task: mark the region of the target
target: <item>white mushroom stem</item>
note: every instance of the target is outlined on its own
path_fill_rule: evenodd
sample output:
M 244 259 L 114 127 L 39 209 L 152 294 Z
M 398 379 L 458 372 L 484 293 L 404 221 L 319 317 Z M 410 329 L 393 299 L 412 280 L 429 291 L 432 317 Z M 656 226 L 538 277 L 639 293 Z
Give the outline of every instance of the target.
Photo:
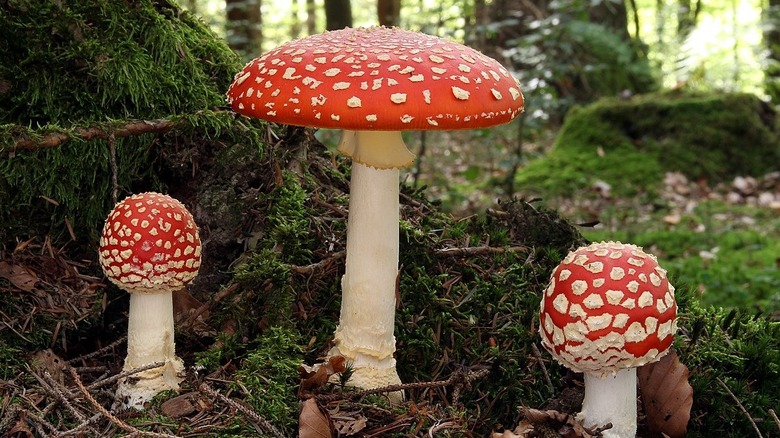
M 157 362 L 164 362 L 163 366 L 136 373 L 120 382 L 117 392 L 117 397 L 124 407 L 143 409 L 143 405 L 160 392 L 166 390 L 178 390 L 182 379 L 179 375 L 184 369 L 182 360 L 175 355 L 173 309 L 171 292 L 159 293 L 132 293 L 130 298 L 128 327 L 127 350 L 123 371 L 128 371 Z
M 394 326 L 399 255 L 399 173 L 397 159 L 408 161 L 411 156 L 401 138 L 400 132 L 355 132 L 345 131 L 339 149 L 353 158 L 350 192 L 345 274 L 342 279 L 342 299 L 340 320 L 334 336 L 335 347 L 329 354 L 344 356 L 352 365 L 354 371 L 348 385 L 368 389 L 400 383 L 393 355 L 395 348 Z M 390 396 L 400 401 L 401 393 Z
M 601 427 L 608 423 L 612 423 L 612 428 L 604 431 L 602 436 L 606 438 L 632 438 L 636 436 L 637 422 L 637 387 L 636 368 L 621 369 L 615 375 L 609 374 L 603 377 L 596 374 L 584 373 L 585 393 L 581 412 L 578 417 L 586 427 Z

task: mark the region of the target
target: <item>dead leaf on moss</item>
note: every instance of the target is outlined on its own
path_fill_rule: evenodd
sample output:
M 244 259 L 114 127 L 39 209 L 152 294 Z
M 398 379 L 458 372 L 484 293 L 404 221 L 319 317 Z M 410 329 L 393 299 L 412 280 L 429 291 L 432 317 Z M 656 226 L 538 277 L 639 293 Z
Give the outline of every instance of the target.
M 491 438 L 524 438 L 530 436 L 531 433 L 534 432 L 534 427 L 528 420 L 523 420 L 513 431 L 505 430 L 503 433 L 495 432 L 492 433 Z
M 610 423 L 606 427 L 591 429 L 587 428 L 577 421 L 574 415 L 569 414 L 555 410 L 541 410 L 521 407 L 519 411 L 532 426 L 536 426 L 537 429 L 542 428 L 553 429 L 561 436 L 569 438 L 591 438 L 598 435 L 598 433 L 611 427 Z
M 35 290 L 35 286 L 39 279 L 35 274 L 23 266 L 9 263 L 4 261 L 0 261 L 0 278 L 4 278 L 12 283 L 18 289 L 29 292 Z
M 322 363 L 318 363 L 312 366 L 302 365 L 299 371 L 302 379 L 299 392 L 299 396 L 316 390 L 325 386 L 332 375 L 344 372 L 346 368 L 346 359 L 342 356 L 333 356 L 328 358 L 327 362 Z
M 345 435 L 347 436 L 354 435 L 363 430 L 367 425 L 367 417 L 360 415 L 354 418 L 348 418 L 332 419 L 335 431 L 340 435 Z
M 27 425 L 25 419 L 26 415 L 22 412 L 19 419 L 14 426 L 3 435 L 3 437 L 26 438 L 34 438 L 35 436 L 31 430 Z
M 665 434 L 672 438 L 684 436 L 690 417 L 690 413 L 693 401 L 693 390 L 688 381 L 689 372 L 686 366 L 680 362 L 676 353 L 673 349 L 659 361 L 654 363 L 643 366 L 638 369 L 638 378 L 640 386 L 640 393 L 646 416 L 645 422 L 649 430 Z
M 322 412 L 314 398 L 308 398 L 304 403 L 299 418 L 299 438 L 332 438 L 332 430 L 331 423 L 326 414 Z

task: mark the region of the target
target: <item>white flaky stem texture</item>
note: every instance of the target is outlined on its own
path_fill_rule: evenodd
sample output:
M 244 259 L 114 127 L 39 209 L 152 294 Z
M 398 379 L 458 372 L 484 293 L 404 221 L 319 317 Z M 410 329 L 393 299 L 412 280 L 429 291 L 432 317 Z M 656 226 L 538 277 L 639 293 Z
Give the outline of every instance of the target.
M 129 371 L 156 362 L 165 362 L 162 366 L 134 374 L 121 380 L 117 392 L 117 399 L 125 409 L 129 407 L 142 410 L 145 403 L 164 390 L 178 391 L 184 368 L 182 360 L 175 356 L 173 307 L 171 292 L 161 293 L 132 293 L 130 299 L 128 328 L 127 351 L 123 371 Z
M 359 388 L 368 389 L 401 383 L 393 356 L 395 349 L 394 327 L 399 253 L 399 172 L 397 168 L 379 169 L 358 161 L 353 161 L 351 178 L 345 273 L 342 279 L 342 299 L 340 321 L 334 336 L 335 346 L 330 355 L 342 355 L 351 363 L 353 374 L 347 384 Z M 400 139 L 400 133 L 394 133 L 390 140 L 405 146 Z M 401 401 L 403 393 L 390 394 L 392 400 Z
M 584 373 L 585 393 L 582 410 L 578 417 L 586 427 L 601 427 L 608 423 L 612 423 L 612 428 L 602 432 L 603 438 L 632 438 L 636 437 L 637 421 L 637 385 L 636 368 L 622 369 L 613 375 L 609 374 L 603 377 L 596 374 Z

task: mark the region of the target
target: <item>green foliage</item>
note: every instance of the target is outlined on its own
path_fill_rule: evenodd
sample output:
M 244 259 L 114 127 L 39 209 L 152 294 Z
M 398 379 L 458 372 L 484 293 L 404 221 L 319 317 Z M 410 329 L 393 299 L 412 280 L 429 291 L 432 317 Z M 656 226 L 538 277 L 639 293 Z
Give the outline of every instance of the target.
M 550 153 L 530 163 L 518 172 L 516 183 L 525 192 L 540 193 L 544 196 L 572 196 L 589 190 L 594 181 L 602 180 L 610 184 L 614 195 L 627 198 L 656 193 L 661 182 L 660 175 L 667 171 L 680 171 L 692 180 L 705 179 L 711 182 L 718 182 L 739 174 L 760 174 L 775 169 L 780 159 L 780 151 L 775 112 L 755 96 L 739 94 L 697 95 L 652 94 L 626 99 L 604 99 L 592 105 L 573 109 L 567 116 L 566 121 Z
M 529 129 L 534 130 L 547 125 L 550 120 L 559 121 L 572 105 L 590 102 L 603 96 L 613 96 L 628 91 L 641 94 L 658 88 L 657 79 L 647 60 L 636 46 L 640 44 L 606 25 L 588 21 L 588 3 L 576 1 L 551 2 L 544 18 L 528 17 L 523 20 L 528 30 L 520 37 L 512 41 L 516 44 L 508 50 L 528 101 L 525 106 L 533 111 L 525 115 Z M 504 25 L 516 26 L 515 21 L 509 20 Z M 508 32 L 518 32 L 511 28 Z
M 297 422 L 298 402 L 297 389 L 299 381 L 299 366 L 301 365 L 303 348 L 300 344 L 300 336 L 292 330 L 279 327 L 271 327 L 255 341 L 255 346 L 250 349 L 235 376 L 235 389 L 244 394 L 249 405 L 261 416 L 277 426 L 293 430 Z

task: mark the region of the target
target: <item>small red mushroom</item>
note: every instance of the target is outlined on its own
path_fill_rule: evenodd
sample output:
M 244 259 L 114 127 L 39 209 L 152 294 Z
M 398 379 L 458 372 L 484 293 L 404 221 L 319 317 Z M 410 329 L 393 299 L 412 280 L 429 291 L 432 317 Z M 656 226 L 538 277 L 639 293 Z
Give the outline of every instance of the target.
M 469 47 L 433 36 L 394 28 L 374 27 L 337 30 L 289 42 L 250 62 L 237 74 L 227 93 L 227 101 L 237 113 L 290 125 L 343 129 L 339 151 L 353 160 L 351 180 L 345 275 L 342 280 L 342 307 L 331 356 L 342 355 L 352 364 L 354 372 L 348 384 L 362 388 L 371 388 L 400 383 L 394 359 L 395 288 L 399 256 L 399 169 L 412 163 L 414 156 L 402 141 L 401 130 L 444 130 L 481 128 L 507 123 L 523 112 L 524 100 L 517 80 L 496 61 Z
M 669 283 L 665 270 L 658 265 L 656 257 L 633 245 L 616 242 L 601 242 L 582 247 L 568 254 L 554 270 L 541 302 L 540 315 L 540 332 L 543 345 L 560 363 L 577 372 L 585 373 L 585 396 L 580 416 L 587 427 L 601 426 L 611 422 L 613 427 L 603 433 L 605 437 L 634 437 L 636 432 L 636 367 L 658 360 L 669 351 L 677 326 L 674 287 Z
M 107 278 L 119 287 L 131 293 L 129 311 L 127 349 L 124 372 L 156 362 L 164 362 L 163 366 L 141 372 L 120 381 L 117 397 L 125 407 L 143 408 L 144 403 L 163 390 L 178 390 L 184 363 L 175 355 L 172 292 L 181 289 L 197 275 L 201 262 L 201 244 L 197 227 L 192 216 L 183 204 L 170 196 L 149 192 L 131 196 L 118 203 L 107 217 L 100 240 L 99 262 Z

